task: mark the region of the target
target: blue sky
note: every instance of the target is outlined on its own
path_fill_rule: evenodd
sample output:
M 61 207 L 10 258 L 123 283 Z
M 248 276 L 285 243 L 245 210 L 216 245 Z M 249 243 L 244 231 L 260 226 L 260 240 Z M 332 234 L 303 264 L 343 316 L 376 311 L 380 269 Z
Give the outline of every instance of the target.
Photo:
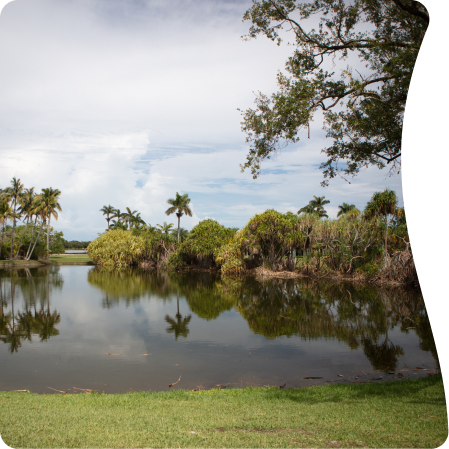
M 105 229 L 106 222 L 99 209 L 108 204 L 123 210 L 127 207 L 140 211 L 144 220 L 152 225 L 176 219 L 165 216 L 166 200 L 178 193 L 189 193 L 194 217 L 183 217 L 182 226 L 190 229 L 202 219 L 213 218 L 227 226 L 241 227 L 255 214 L 270 208 L 295 212 L 315 196 L 324 196 L 331 201 L 327 209 L 330 216 L 335 217 L 341 202 L 353 203 L 362 209 L 374 192 L 388 187 L 396 191 L 402 204 L 401 178 L 376 169 L 365 170 L 349 184 L 341 179 L 334 179 L 328 188 L 321 188 L 322 175 L 318 165 L 325 160 L 320 150 L 329 145 L 322 128 L 322 117 L 318 114 L 311 127 L 311 139 L 303 132 L 299 144 L 290 146 L 262 165 L 262 176 L 257 180 L 239 170 L 247 155 L 246 135 L 240 129 L 241 115 L 237 108 L 244 110 L 253 106 L 255 91 L 270 94 L 276 90 L 276 77 L 294 48 L 284 45 L 278 46 L 265 38 L 244 42 L 240 37 L 248 31 L 249 22 L 242 23 L 243 14 L 251 1 L 117 0 L 14 0 L 4 8 L 0 17 L 0 62 L 2 69 L 0 88 L 0 150 L 1 154 L 0 187 L 6 187 L 13 176 L 20 178 L 26 187 L 51 187 L 60 189 L 62 211 L 56 226 L 68 239 L 90 240 Z

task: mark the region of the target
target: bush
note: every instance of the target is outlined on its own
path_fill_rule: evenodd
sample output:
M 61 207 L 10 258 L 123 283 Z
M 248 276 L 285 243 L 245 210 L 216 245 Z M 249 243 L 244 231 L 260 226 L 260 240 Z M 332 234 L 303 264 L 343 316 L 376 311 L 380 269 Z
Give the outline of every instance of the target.
M 207 219 L 202 221 L 191 230 L 187 239 L 180 245 L 179 252 L 187 261 L 197 264 L 205 268 L 210 268 L 214 263 L 216 257 L 221 247 L 229 242 L 235 232 L 234 230 L 224 227 L 216 221 L 211 219 Z
M 221 271 L 224 273 L 239 273 L 245 271 L 246 267 L 245 263 L 243 259 L 243 233 L 238 231 L 234 236 L 229 243 L 222 245 L 217 252 L 215 258 L 215 262 L 220 266 L 221 264 Z
M 291 251 L 302 242 L 304 238 L 298 228 L 297 216 L 290 214 L 283 214 L 272 209 L 254 216 L 242 231 L 242 241 L 245 246 L 256 249 L 262 257 L 262 264 L 268 264 L 272 270 L 277 271 L 285 265 L 284 256 L 289 255 L 291 260 Z M 292 265 L 288 259 L 286 265 Z
M 146 249 L 145 239 L 143 237 L 132 235 L 132 231 L 119 230 L 111 230 L 103 234 L 98 238 L 90 243 L 87 249 L 90 258 L 95 264 L 104 266 L 125 267 L 137 264 L 143 259 Z

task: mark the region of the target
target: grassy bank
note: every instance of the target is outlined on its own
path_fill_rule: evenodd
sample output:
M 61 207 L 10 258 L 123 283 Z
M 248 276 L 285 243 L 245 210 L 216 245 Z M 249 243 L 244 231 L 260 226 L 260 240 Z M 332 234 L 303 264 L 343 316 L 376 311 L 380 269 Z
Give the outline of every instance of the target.
M 54 255 L 50 256 L 50 259 L 49 259 L 52 264 L 81 264 L 92 263 L 91 259 L 89 258 L 88 254 L 60 254 L 58 255 Z
M 0 268 L 20 268 L 41 266 L 43 264 L 39 262 L 34 260 L 6 260 L 4 261 L 0 261 Z
M 441 375 L 432 377 L 379 384 L 337 385 L 281 390 L 274 388 L 265 388 L 234 390 L 213 390 L 197 392 L 177 391 L 153 393 L 146 392 L 108 395 L 102 394 L 87 394 L 69 395 L 59 394 L 41 395 L 30 393 L 0 392 L 0 430 L 3 441 L 12 447 L 257 447 L 439 447 L 447 437 L 447 412 Z

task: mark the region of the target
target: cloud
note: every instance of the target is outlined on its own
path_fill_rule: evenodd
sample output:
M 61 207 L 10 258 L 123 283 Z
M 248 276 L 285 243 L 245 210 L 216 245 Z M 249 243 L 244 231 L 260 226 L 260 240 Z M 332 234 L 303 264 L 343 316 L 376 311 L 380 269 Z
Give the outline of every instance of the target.
M 248 146 L 240 128 L 241 114 L 237 108 L 244 110 L 254 105 L 254 92 L 276 92 L 276 73 L 282 69 L 293 48 L 262 39 L 245 42 L 239 37 L 248 32 L 248 23 L 242 23 L 241 18 L 251 2 L 211 1 L 79 0 L 64 2 L 52 0 L 8 3 L 0 17 L 0 60 L 2 67 L 0 83 L 0 155 L 0 187 L 6 186 L 14 175 L 28 187 L 61 189 L 62 210 L 57 226 L 68 239 L 91 240 L 107 225 L 99 209 L 108 203 L 123 210 L 127 207 L 140 211 L 143 219 L 153 225 L 176 219 L 165 215 L 166 201 L 177 193 L 188 193 L 192 201 L 193 217 L 183 217 L 180 225 L 190 228 L 209 215 L 229 226 L 243 226 L 253 214 L 272 208 L 296 211 L 316 195 L 331 199 L 331 214 L 344 200 L 362 208 L 373 192 L 389 186 L 400 192 L 400 177 L 385 179 L 385 173 L 369 170 L 350 184 L 336 178 L 327 190 L 320 187 L 322 177 L 319 167 L 324 158 L 320 151 L 328 145 L 322 127 L 322 116 L 318 114 L 311 124 L 311 139 L 302 131 L 300 144 L 289 146 L 262 164 L 262 176 L 254 181 L 248 171 L 241 173 L 239 165 L 245 162 Z

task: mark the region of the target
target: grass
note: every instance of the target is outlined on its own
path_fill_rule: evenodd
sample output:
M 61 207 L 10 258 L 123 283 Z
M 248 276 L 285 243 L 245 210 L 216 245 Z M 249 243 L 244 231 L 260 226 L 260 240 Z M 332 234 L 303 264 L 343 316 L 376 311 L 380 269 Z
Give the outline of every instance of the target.
M 91 260 L 88 255 L 89 254 L 62 254 L 58 255 L 54 255 L 50 256 L 50 262 L 55 263 L 87 263 L 91 262 Z
M 437 447 L 447 439 L 447 412 L 441 375 L 431 377 L 378 384 L 346 384 L 282 390 L 274 388 L 255 388 L 190 392 L 181 390 L 155 393 L 147 392 L 108 395 L 104 394 L 80 394 L 76 395 L 0 392 L 0 431 L 3 441 L 11 447 L 202 447 Z
M 4 260 L 0 261 L 0 268 L 18 267 L 23 266 L 27 266 L 40 265 L 40 263 L 34 260 L 23 260 L 19 259 L 17 260 Z

